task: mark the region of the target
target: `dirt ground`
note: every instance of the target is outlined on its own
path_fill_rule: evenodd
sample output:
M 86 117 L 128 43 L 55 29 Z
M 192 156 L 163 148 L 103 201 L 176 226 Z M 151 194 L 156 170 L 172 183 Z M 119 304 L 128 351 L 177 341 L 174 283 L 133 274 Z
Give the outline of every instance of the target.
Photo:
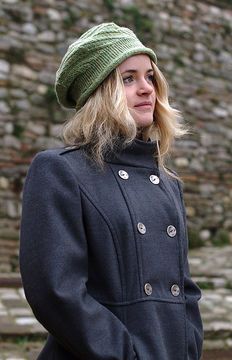
M 215 350 L 204 352 L 202 359 L 203 360 L 232 360 L 232 349 L 230 350 Z

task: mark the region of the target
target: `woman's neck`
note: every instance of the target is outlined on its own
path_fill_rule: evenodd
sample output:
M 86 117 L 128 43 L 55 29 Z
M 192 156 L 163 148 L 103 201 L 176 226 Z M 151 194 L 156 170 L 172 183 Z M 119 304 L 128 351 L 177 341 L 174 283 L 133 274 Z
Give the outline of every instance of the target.
M 143 129 L 138 129 L 137 133 L 136 138 L 143 141 L 148 141 L 148 137 L 146 133 L 143 132 Z

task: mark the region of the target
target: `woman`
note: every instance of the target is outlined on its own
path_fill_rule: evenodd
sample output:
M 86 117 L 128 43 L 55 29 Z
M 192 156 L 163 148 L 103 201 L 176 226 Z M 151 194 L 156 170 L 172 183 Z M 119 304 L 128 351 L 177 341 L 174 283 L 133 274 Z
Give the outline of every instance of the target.
M 57 73 L 55 88 L 58 100 L 62 106 L 77 109 L 75 116 L 64 125 L 63 136 L 65 143 L 73 146 L 67 148 L 46 150 L 36 155 L 30 167 L 24 187 L 21 233 L 20 263 L 26 297 L 36 317 L 49 332 L 47 341 L 38 359 L 131 360 L 200 360 L 202 344 L 202 325 L 198 307 L 200 291 L 190 278 L 187 256 L 187 236 L 182 192 L 179 177 L 165 167 L 164 162 L 173 139 L 184 134 L 184 130 L 178 122 L 179 112 L 169 105 L 166 81 L 157 66 L 155 53 L 140 42 L 132 31 L 112 23 L 104 23 L 89 30 L 68 48 Z

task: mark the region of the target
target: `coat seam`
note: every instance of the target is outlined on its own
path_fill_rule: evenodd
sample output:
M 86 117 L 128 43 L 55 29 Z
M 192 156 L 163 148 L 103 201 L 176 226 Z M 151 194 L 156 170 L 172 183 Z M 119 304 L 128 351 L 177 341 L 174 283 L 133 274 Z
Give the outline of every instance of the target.
M 114 231 L 113 227 L 108 218 L 102 209 L 99 208 L 98 205 L 95 204 L 95 199 L 94 202 L 92 200 L 86 189 L 84 188 L 82 184 L 80 184 L 80 189 L 82 193 L 88 200 L 97 211 L 103 219 L 107 226 L 111 234 L 113 241 L 116 254 L 117 258 L 118 265 L 119 269 L 120 279 L 122 294 L 122 299 L 124 299 L 125 298 L 124 293 L 124 289 L 122 277 L 122 272 L 120 262 L 120 257 L 122 260 L 122 256 L 120 254 L 119 256 L 119 251 L 120 247 L 119 246 L 117 247 L 115 243 L 115 241 L 117 237 L 115 230 Z
M 136 214 L 134 213 L 132 203 L 131 205 L 130 200 L 126 192 L 123 188 L 121 184 L 116 177 L 111 165 L 109 165 L 110 168 L 117 182 L 120 189 L 129 213 L 131 221 L 133 231 L 135 242 L 136 252 L 137 262 L 139 270 L 139 292 L 141 295 L 142 283 L 142 263 L 141 265 L 142 259 L 139 258 L 138 242 L 137 241 L 133 217 L 133 215 L 136 220 Z
M 184 204 L 183 193 L 179 183 L 180 182 L 176 180 L 178 186 L 181 202 L 181 207 L 183 216 L 184 224 L 184 233 L 187 240 L 187 227 L 186 218 L 186 214 L 184 210 Z M 183 317 L 184 315 L 185 327 L 185 356 L 186 360 L 188 359 L 188 340 L 187 321 L 188 321 L 187 314 L 186 303 L 186 299 L 185 301 L 185 311 Z M 187 257 L 187 251 L 188 243 L 186 246 L 186 252 L 185 250 L 184 243 L 183 245 L 183 253 L 185 257 Z M 183 260 L 184 262 L 184 259 Z M 184 264 L 183 265 L 184 267 Z
M 93 201 L 88 193 L 88 192 L 81 182 L 79 182 L 79 181 L 67 159 L 64 157 L 65 160 L 72 172 L 74 178 L 80 190 L 94 207 L 98 212 L 105 222 L 111 234 L 113 241 L 118 263 L 120 279 L 121 287 L 122 299 L 123 301 L 125 297 L 124 294 L 124 284 L 122 274 L 122 257 L 120 253 L 119 255 L 120 249 L 119 243 L 117 239 L 117 235 L 113 227 L 113 226 L 107 216 L 102 209 L 101 210 L 98 204 L 97 206 L 97 202 L 95 198 L 93 203 Z M 116 246 L 115 242 L 117 242 L 118 246 Z
M 183 261 L 184 261 L 183 257 L 181 253 L 181 248 L 185 246 L 183 245 L 179 236 L 179 242 L 178 240 L 179 246 L 178 254 L 179 260 L 179 264 L 180 268 L 179 277 L 180 285 L 181 283 L 181 272 L 183 276 L 183 285 L 182 283 L 183 289 L 183 302 L 185 307 L 185 311 L 183 313 L 183 318 L 185 330 L 185 341 L 186 342 L 182 341 L 183 345 L 184 359 L 188 360 L 187 359 L 187 331 L 186 312 L 186 306 L 184 292 L 184 265 Z M 175 208 L 177 209 L 175 196 L 174 191 L 170 183 L 169 184 L 167 180 L 167 184 L 163 181 L 165 187 L 168 186 L 172 195 L 173 196 L 169 195 L 173 198 Z M 179 229 L 181 228 L 180 226 L 180 222 L 179 217 L 177 214 L 176 216 Z M 175 180 L 176 184 L 177 182 L 178 189 L 179 191 L 179 187 L 178 180 Z M 182 208 L 182 204 L 181 207 L 181 213 L 183 214 Z M 184 251 L 184 247 L 182 250 Z
M 179 191 L 181 202 L 181 207 L 183 216 L 184 224 L 184 231 L 186 239 L 188 239 L 187 233 L 187 229 L 186 214 L 184 208 L 184 201 L 183 194 L 182 190 L 178 181 L 176 180 L 177 182 L 177 186 L 178 184 Z M 183 249 L 183 251 L 185 256 L 187 256 L 187 252 L 188 252 L 186 248 L 186 251 L 184 246 Z M 187 249 L 188 245 L 188 243 L 186 247 Z
M 179 268 L 180 268 L 178 273 L 178 277 L 179 283 L 183 285 L 181 279 L 181 273 L 183 273 L 183 265 L 181 259 L 181 241 L 180 239 L 175 243 L 177 243 L 176 246 L 178 254 L 178 258 Z M 170 184 L 166 184 L 164 180 L 162 178 L 162 182 L 167 192 L 167 195 L 171 198 L 169 199 L 174 200 L 174 205 L 177 210 L 177 208 L 175 200 L 175 196 L 172 196 L 171 193 L 174 195 L 173 189 L 172 189 Z M 179 218 L 177 213 L 176 216 L 176 220 L 179 230 L 180 228 L 180 223 Z M 182 285 L 182 290 L 184 290 L 183 287 Z M 179 237 L 177 233 L 178 239 Z M 184 295 L 183 293 L 183 297 L 184 299 Z M 167 190 L 169 189 L 170 191 Z

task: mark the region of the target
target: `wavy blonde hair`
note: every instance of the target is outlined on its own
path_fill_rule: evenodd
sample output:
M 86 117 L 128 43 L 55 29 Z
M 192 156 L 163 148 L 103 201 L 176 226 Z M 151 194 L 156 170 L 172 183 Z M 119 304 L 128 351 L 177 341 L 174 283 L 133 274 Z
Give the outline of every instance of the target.
M 104 156 L 106 152 L 114 150 L 119 138 L 123 139 L 122 146 L 126 146 L 132 142 L 136 137 L 141 129 L 138 129 L 134 120 L 129 111 L 124 89 L 124 84 L 120 72 L 117 67 L 95 91 L 88 99 L 83 107 L 75 113 L 73 117 L 65 122 L 63 127 L 61 136 L 64 143 L 72 146 L 83 147 L 91 158 L 97 162 L 101 168 L 104 164 Z M 173 140 L 187 133 L 187 129 L 183 127 L 181 122 L 182 118 L 180 111 L 170 106 L 168 98 L 168 93 L 169 89 L 168 84 L 164 76 L 155 63 L 151 62 L 154 73 L 154 83 L 156 94 L 156 103 L 154 113 L 154 119 L 153 123 L 142 131 L 141 135 L 143 140 L 147 141 L 149 137 L 153 141 L 157 141 L 158 149 L 158 161 L 160 166 L 170 175 L 177 178 L 174 174 L 167 169 L 165 165 L 165 161 L 170 152 Z

